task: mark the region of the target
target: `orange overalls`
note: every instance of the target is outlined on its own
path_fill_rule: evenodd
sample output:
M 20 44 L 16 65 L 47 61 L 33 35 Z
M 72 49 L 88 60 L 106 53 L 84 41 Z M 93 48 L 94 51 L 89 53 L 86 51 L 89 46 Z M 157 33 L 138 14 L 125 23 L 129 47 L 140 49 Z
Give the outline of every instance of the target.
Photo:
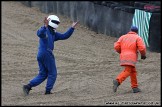
M 131 87 L 134 88 L 138 87 L 137 78 L 136 76 L 137 74 L 136 70 L 135 65 L 137 61 L 138 55 L 138 51 L 140 52 L 142 56 L 145 56 L 146 54 L 146 48 L 144 43 L 142 39 L 137 33 L 131 31 L 126 34 L 127 35 L 122 35 L 118 40 L 118 41 L 114 43 L 114 48 L 119 54 L 120 52 L 120 64 L 121 66 L 125 66 L 125 68 L 116 78 L 116 79 L 119 83 L 120 84 L 129 76 L 130 76 L 131 82 Z

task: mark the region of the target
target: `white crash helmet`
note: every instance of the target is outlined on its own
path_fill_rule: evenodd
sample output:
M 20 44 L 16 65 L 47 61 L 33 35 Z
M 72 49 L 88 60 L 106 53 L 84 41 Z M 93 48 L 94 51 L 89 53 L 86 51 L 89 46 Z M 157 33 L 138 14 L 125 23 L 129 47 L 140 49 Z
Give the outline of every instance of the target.
M 50 19 L 49 24 L 48 25 L 55 29 L 59 26 L 58 25 L 60 22 L 59 18 L 55 15 L 49 15 L 47 19 L 47 20 Z

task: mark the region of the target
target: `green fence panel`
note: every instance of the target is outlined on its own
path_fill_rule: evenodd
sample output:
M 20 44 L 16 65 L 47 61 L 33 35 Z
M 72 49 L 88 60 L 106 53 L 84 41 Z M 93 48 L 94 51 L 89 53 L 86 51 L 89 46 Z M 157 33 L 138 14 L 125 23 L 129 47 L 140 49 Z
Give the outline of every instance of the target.
M 148 39 L 149 37 L 149 24 L 152 13 L 148 12 L 146 12 L 142 10 L 135 9 L 135 12 L 133 18 L 132 25 L 133 25 L 137 26 L 139 30 L 138 33 L 140 37 L 142 37 L 144 42 L 147 47 L 149 47 Z

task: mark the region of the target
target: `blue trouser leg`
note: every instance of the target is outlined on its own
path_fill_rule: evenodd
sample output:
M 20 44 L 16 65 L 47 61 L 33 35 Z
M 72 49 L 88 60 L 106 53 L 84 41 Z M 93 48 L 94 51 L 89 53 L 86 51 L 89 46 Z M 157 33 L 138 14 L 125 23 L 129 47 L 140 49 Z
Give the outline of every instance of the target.
M 34 87 L 40 84 L 46 79 L 48 74 L 47 75 L 47 70 L 44 65 L 43 58 L 43 56 L 42 55 L 38 55 L 37 58 L 38 63 L 39 67 L 39 74 L 29 82 L 29 85 L 32 87 Z
M 44 56 L 46 57 L 45 60 L 45 65 L 48 70 L 48 75 L 47 73 L 48 77 L 47 78 L 46 91 L 51 91 L 53 87 L 57 77 L 57 69 L 56 68 L 54 55 L 50 52 L 46 52 L 48 53 Z

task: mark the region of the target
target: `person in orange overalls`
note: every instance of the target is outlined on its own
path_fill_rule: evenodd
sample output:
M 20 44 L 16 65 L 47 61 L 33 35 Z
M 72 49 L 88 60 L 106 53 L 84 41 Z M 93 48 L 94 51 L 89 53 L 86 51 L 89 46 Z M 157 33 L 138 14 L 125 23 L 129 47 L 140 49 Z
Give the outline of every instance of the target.
M 114 48 L 120 55 L 120 65 L 125 67 L 125 69 L 117 76 L 115 80 L 113 80 L 113 91 L 116 92 L 119 85 L 129 76 L 130 76 L 131 83 L 131 87 L 133 91 L 133 93 L 141 92 L 141 91 L 138 87 L 137 78 L 137 74 L 135 65 L 137 61 L 138 56 L 138 52 L 140 52 L 141 56 L 141 59 L 146 59 L 146 47 L 142 39 L 138 34 L 138 28 L 136 26 L 132 26 L 130 30 L 127 34 L 123 35 L 119 38 L 117 42 L 114 43 Z

